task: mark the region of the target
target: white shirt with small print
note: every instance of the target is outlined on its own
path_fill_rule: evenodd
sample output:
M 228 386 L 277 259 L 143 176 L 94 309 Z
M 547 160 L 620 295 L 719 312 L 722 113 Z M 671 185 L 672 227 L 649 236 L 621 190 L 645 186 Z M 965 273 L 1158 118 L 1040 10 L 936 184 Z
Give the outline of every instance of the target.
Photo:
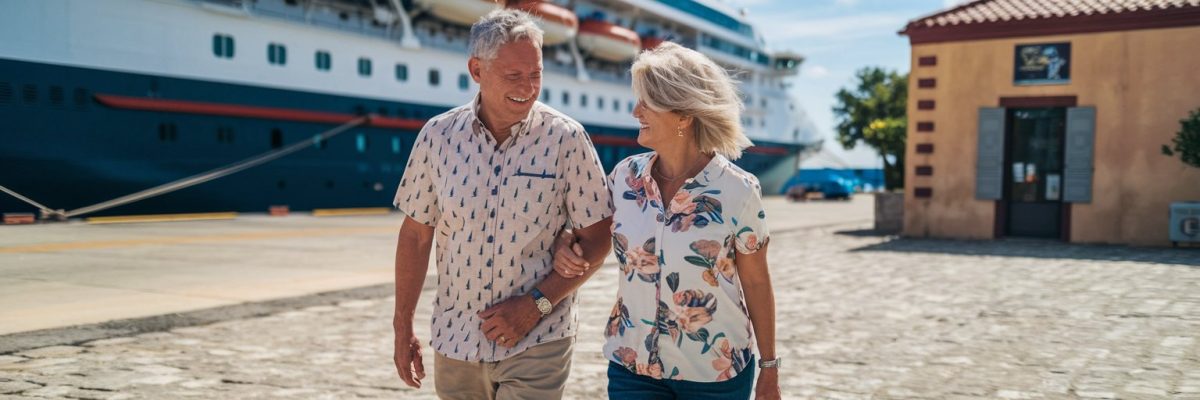
M 437 279 L 437 291 L 433 306 L 431 346 L 436 352 L 455 360 L 493 362 L 510 358 L 535 345 L 574 336 L 577 328 L 576 294 L 566 297 L 513 348 L 500 346 L 484 337 L 478 312 L 512 297 L 525 295 L 553 271 L 551 249 L 556 235 L 568 224 L 575 229 L 589 226 L 611 216 L 611 199 L 603 169 L 590 138 L 578 122 L 537 101 L 526 119 L 512 128 L 512 135 L 499 147 L 478 116 L 478 96 L 471 102 L 428 120 L 418 136 L 394 200 L 395 206 L 415 221 L 435 228 Z

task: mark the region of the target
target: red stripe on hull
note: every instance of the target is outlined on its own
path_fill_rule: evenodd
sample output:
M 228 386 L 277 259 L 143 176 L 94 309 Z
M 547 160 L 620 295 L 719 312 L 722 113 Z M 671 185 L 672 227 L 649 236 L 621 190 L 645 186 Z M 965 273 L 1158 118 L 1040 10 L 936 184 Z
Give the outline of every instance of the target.
M 98 94 L 94 96 L 100 103 L 110 107 L 133 110 L 195 114 L 302 122 L 341 125 L 358 117 L 350 114 L 239 105 L 175 100 L 140 98 L 111 95 Z M 424 120 L 381 117 L 372 115 L 367 125 L 383 128 L 418 130 L 425 124 Z
M 94 97 L 102 104 L 111 107 L 132 110 L 181 113 L 263 119 L 341 125 L 358 117 L 352 114 L 323 112 L 291 109 L 189 101 L 128 97 L 113 95 L 98 94 Z M 371 114 L 368 126 L 388 129 L 419 130 L 424 126 L 426 120 L 383 117 Z M 592 135 L 592 142 L 598 145 L 633 147 L 641 147 L 635 138 L 605 135 Z M 754 146 L 745 151 L 752 153 L 771 155 L 786 155 L 790 152 L 786 148 Z

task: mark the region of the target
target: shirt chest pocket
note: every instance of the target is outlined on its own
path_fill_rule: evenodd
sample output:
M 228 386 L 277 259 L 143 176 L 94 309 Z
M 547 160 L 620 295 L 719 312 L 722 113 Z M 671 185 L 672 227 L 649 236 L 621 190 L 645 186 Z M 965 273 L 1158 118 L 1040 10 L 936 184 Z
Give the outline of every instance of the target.
M 467 175 L 461 176 L 446 176 L 439 186 L 439 206 L 441 214 L 441 223 L 451 232 L 463 231 L 466 226 L 475 223 L 482 223 L 488 218 L 487 212 L 484 208 L 486 198 L 489 194 L 478 182 L 474 182 Z
M 555 175 L 553 170 L 546 171 L 541 168 L 519 168 L 514 174 L 506 178 L 504 186 L 504 198 L 501 199 L 499 212 L 505 213 L 512 217 L 513 228 L 510 237 L 514 242 L 524 243 L 547 231 L 553 235 L 564 223 L 564 213 L 561 194 L 564 183 Z

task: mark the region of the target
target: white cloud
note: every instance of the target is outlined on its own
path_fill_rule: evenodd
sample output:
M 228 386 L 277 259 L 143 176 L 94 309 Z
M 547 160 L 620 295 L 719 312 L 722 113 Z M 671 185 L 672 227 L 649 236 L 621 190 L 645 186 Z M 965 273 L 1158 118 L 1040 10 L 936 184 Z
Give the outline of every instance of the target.
M 803 77 L 810 78 L 823 78 L 829 76 L 830 72 L 827 68 L 820 65 L 808 65 L 803 67 L 801 73 Z
M 945 8 L 949 8 L 969 2 L 970 0 L 943 0 L 943 4 Z

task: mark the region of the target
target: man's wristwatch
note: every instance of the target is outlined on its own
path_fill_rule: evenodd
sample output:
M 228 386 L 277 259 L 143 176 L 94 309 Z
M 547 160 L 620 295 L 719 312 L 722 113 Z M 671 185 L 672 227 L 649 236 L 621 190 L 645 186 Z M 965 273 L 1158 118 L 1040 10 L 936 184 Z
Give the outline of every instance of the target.
M 549 300 L 544 295 L 539 289 L 535 288 L 529 293 L 533 299 L 538 310 L 543 318 L 550 314 L 553 308 L 553 306 Z
M 769 360 L 759 360 L 758 364 L 759 368 L 779 368 L 781 365 L 781 358 L 776 357 L 775 359 Z

